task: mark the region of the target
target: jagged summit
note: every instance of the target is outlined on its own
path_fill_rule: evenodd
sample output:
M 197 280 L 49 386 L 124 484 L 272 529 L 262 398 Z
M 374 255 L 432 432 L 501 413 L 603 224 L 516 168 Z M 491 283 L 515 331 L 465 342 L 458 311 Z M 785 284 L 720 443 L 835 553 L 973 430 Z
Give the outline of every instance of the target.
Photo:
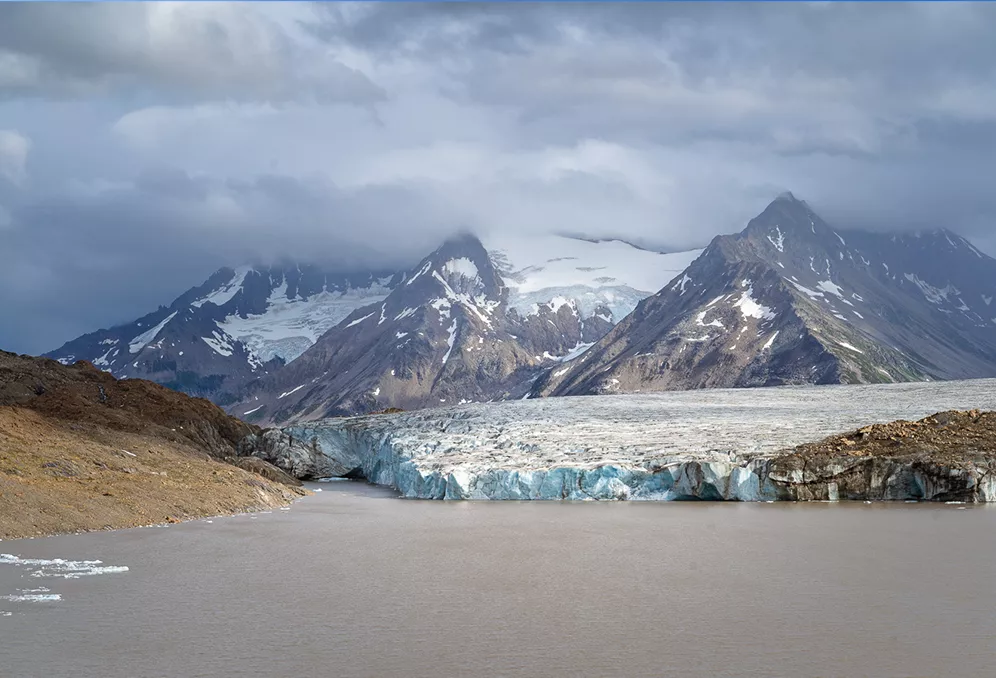
M 84 335 L 46 355 L 68 364 L 83 358 L 119 378 L 143 378 L 223 404 L 235 400 L 235 395 L 245 384 L 296 358 L 324 333 L 357 308 L 387 296 L 399 280 L 392 271 L 355 271 L 343 274 L 314 265 L 286 262 L 270 266 L 222 267 L 202 284 L 185 292 L 172 303 L 134 322 Z
M 400 282 L 383 301 L 356 310 L 294 362 L 249 387 L 242 402 L 231 411 L 262 423 L 285 423 L 390 408 L 412 409 L 464 402 L 523 397 L 543 370 L 590 346 L 653 289 L 677 273 L 667 262 L 689 261 L 695 254 L 667 255 L 645 251 L 617 241 L 594 243 L 557 236 L 493 240 L 487 248 L 476 236 L 464 234 L 449 239 L 400 277 Z
M 802 201 L 778 198 L 738 234 L 718 237 L 674 282 L 643 302 L 589 351 L 540 381 L 536 394 L 553 395 L 803 383 L 840 383 L 965 378 L 996 375 L 996 311 L 990 310 L 996 288 L 996 262 L 960 238 L 940 230 L 930 237 L 835 230 Z
M 382 331 L 395 320 L 386 318 L 393 308 L 403 323 L 409 319 L 468 313 L 492 333 L 485 319 L 515 328 L 502 345 L 513 343 L 536 365 L 551 364 L 599 339 L 621 318 L 686 266 L 699 252 L 662 255 L 618 241 L 590 242 L 565 236 L 508 233 L 482 240 L 466 231 L 450 237 L 409 271 L 336 269 L 287 260 L 219 268 L 202 284 L 190 289 L 172 303 L 130 323 L 84 335 L 48 355 L 67 362 L 86 359 L 118 377 L 143 377 L 222 404 L 231 403 L 249 383 L 265 378 L 297 360 L 327 332 L 373 314 Z M 389 406 L 389 388 L 368 402 L 373 407 Z M 340 337 L 350 338 L 366 324 L 359 322 Z M 367 408 L 367 400 L 353 399 L 361 412 Z M 457 342 L 464 327 L 462 321 L 454 336 Z M 401 288 L 388 305 L 381 307 L 388 297 Z M 443 342 L 447 343 L 449 323 L 445 324 Z
M 503 286 L 487 251 L 477 237 L 467 232 L 448 239 L 410 271 L 401 275 L 405 297 L 411 302 L 417 301 L 414 296 L 417 292 L 426 298 L 439 298 L 458 299 L 463 295 L 482 304 L 499 303 Z
M 777 233 L 796 233 L 803 237 L 824 235 L 833 231 L 805 201 L 797 199 L 789 192 L 778 197 L 766 206 L 764 210 L 755 217 L 749 221 L 741 236 L 746 237 L 753 233 L 762 232 L 773 230 Z
M 541 363 L 526 351 L 511 332 L 511 322 L 505 313 L 507 293 L 484 247 L 476 237 L 464 234 L 450 239 L 401 276 L 401 281 L 382 302 L 357 309 L 290 365 L 250 386 L 245 399 L 233 412 L 267 422 L 302 420 L 394 407 L 408 409 L 449 402 L 494 399 L 504 397 Z

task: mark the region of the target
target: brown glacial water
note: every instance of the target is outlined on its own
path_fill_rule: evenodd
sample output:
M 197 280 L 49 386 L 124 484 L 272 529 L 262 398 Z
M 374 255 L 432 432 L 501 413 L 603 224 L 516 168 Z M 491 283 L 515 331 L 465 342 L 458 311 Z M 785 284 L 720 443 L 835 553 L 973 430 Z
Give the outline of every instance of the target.
M 476 502 L 409 501 L 364 484 L 345 482 L 322 485 L 324 491 L 283 511 L 154 528 L 0 543 L 0 576 L 0 631 L 0 675 L 7 677 L 237 677 L 307 675 L 370 678 L 464 676 L 865 676 L 991 675 L 996 641 L 996 508 L 944 505 Z M 61 600 L 15 600 L 24 595 L 60 596 Z M 97 574 L 75 578 L 30 576 L 41 574 Z M 40 564 L 58 558 L 78 562 Z

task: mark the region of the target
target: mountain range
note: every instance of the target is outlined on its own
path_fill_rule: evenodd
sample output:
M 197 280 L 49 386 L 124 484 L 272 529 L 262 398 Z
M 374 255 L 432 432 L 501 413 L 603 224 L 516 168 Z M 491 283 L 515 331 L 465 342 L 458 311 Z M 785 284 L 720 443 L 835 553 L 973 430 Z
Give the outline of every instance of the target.
M 379 340 L 377 351 L 361 351 L 372 363 L 384 363 L 382 378 L 405 368 L 387 362 L 406 351 L 437 354 L 439 366 L 449 346 L 449 327 L 455 324 L 452 341 L 461 346 L 473 323 L 492 322 L 487 335 L 515 358 L 476 382 L 456 387 L 449 372 L 460 360 L 455 357 L 444 377 L 419 371 L 416 386 L 403 387 L 397 378 L 381 385 L 337 363 L 321 368 L 334 376 L 321 379 L 325 396 L 343 390 L 340 404 L 319 408 L 329 412 L 366 411 L 370 407 L 426 406 L 452 400 L 502 397 L 508 390 L 525 393 L 530 384 L 509 382 L 510 374 L 536 376 L 537 371 L 595 343 L 644 298 L 679 274 L 700 251 L 663 254 L 616 240 L 594 242 L 570 236 L 548 235 L 524 237 L 500 234 L 484 240 L 466 234 L 452 238 L 408 271 L 361 271 L 348 274 L 296 263 L 220 269 L 201 285 L 136 321 L 84 335 L 47 354 L 67 364 L 84 358 L 119 378 L 144 378 L 229 406 L 245 397 L 266 399 L 265 388 L 272 385 L 283 412 L 290 414 L 287 404 L 299 404 L 306 393 L 278 396 L 301 384 L 283 385 L 296 379 L 303 365 L 321 362 L 316 356 L 335 347 L 327 332 L 346 345 L 333 352 L 341 359 L 359 359 L 354 350 Z M 268 422 L 267 409 L 256 404 L 232 409 L 242 416 Z M 377 313 L 371 328 L 356 320 Z M 483 343 L 472 351 L 483 358 Z M 456 307 L 448 325 L 449 305 Z
M 347 274 L 300 263 L 222 269 L 169 305 L 129 324 L 85 335 L 48 354 L 66 363 L 84 358 L 119 377 L 143 377 L 220 403 L 239 416 L 258 423 L 288 423 L 395 408 L 412 409 L 459 403 L 535 397 L 722 387 L 930 380 L 996 376 L 996 261 L 947 230 L 901 235 L 838 229 L 825 222 L 804 202 L 784 193 L 737 234 L 718 236 L 703 250 L 663 254 L 618 240 L 596 241 L 565 235 L 453 237 L 408 270 L 367 270 Z

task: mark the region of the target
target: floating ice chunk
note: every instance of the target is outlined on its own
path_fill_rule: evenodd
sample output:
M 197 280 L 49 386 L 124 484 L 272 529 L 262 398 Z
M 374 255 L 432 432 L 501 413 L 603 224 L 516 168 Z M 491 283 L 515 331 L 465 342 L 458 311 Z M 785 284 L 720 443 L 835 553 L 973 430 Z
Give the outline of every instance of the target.
M 69 579 L 103 574 L 127 572 L 129 567 L 123 566 L 104 566 L 100 560 L 88 561 L 76 561 L 61 559 L 39 559 L 23 558 L 10 554 L 0 554 L 0 565 L 7 564 L 29 568 L 33 568 L 29 576 L 34 577 L 53 577 Z
M 19 594 L 6 595 L 0 596 L 0 600 L 4 600 L 12 602 L 54 602 L 63 600 L 61 594 L 54 594 L 50 593 L 44 594 L 23 593 Z

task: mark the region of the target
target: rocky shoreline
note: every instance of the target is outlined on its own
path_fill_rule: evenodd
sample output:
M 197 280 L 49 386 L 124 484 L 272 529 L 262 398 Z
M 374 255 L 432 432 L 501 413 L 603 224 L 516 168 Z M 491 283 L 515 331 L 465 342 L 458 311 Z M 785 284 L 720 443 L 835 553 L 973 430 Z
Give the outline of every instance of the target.
M 348 476 L 395 488 L 406 497 L 431 499 L 546 500 L 929 501 L 996 502 L 996 413 L 947 411 L 915 421 L 895 420 L 895 413 L 975 401 L 996 410 L 996 390 L 991 380 L 937 384 L 717 391 L 646 396 L 595 397 L 466 406 L 442 410 L 339 419 L 267 431 L 247 437 L 240 445 L 240 453 L 260 456 L 297 477 Z M 881 422 L 840 435 L 833 433 L 868 420 Z

